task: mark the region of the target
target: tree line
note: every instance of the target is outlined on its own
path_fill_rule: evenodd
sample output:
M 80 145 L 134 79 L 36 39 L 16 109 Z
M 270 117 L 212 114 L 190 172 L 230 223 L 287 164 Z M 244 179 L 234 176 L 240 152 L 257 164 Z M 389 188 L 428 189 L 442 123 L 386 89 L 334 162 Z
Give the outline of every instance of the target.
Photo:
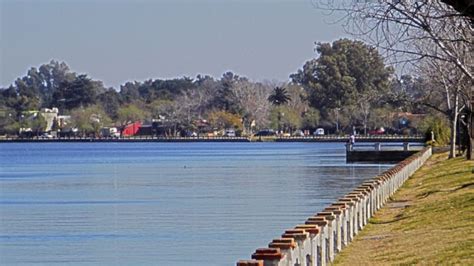
M 98 133 L 102 126 L 122 126 L 138 120 L 147 121 L 161 120 L 166 122 L 169 136 L 199 130 L 197 121 L 208 120 L 210 130 L 232 128 L 244 135 L 260 129 L 271 128 L 287 132 L 303 129 L 312 131 L 321 126 L 332 133 L 351 133 L 355 130 L 364 135 L 376 127 L 384 127 L 391 133 L 403 133 L 393 114 L 401 112 L 432 113 L 424 102 L 426 97 L 431 97 L 429 102 L 434 103 L 442 95 L 433 95 L 427 88 L 431 86 L 425 77 L 405 75 L 397 78 L 393 68 L 386 65 L 384 59 L 375 47 L 360 41 L 341 39 L 331 43 L 316 43 L 317 57 L 304 63 L 303 67 L 290 76 L 290 81 L 284 83 L 256 82 L 228 71 L 218 79 L 205 75 L 199 75 L 195 78 L 185 77 L 165 80 L 159 79 L 127 82 L 118 88 L 106 88 L 102 82 L 72 71 L 64 62 L 52 61 L 37 68 L 34 67 L 8 87 L 0 89 L 1 131 L 12 134 L 18 132 L 19 128 L 29 125 L 37 128 L 42 125 L 38 119 L 28 120 L 24 118 L 28 111 L 43 108 L 58 107 L 61 114 L 71 115 L 71 126 L 76 127 L 83 133 Z M 431 126 L 427 121 L 411 125 L 412 130 L 427 131 Z

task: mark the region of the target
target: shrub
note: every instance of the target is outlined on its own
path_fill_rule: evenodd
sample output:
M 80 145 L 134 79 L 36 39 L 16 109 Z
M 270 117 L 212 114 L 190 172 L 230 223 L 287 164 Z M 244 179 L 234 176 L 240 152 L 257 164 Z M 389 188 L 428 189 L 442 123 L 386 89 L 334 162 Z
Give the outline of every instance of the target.
M 422 132 L 425 132 L 426 139 L 429 143 L 427 144 L 432 144 L 434 146 L 441 146 L 449 144 L 450 140 L 450 129 L 445 119 L 435 116 L 429 116 L 422 121 L 419 126 L 419 130 Z M 435 142 L 431 143 L 431 132 L 435 133 L 434 134 Z

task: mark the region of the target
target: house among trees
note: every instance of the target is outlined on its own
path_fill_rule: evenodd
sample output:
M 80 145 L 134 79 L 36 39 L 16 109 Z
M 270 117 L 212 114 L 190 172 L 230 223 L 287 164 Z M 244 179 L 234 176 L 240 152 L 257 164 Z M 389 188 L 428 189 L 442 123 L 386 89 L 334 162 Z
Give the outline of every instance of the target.
M 138 132 L 143 124 L 139 121 L 132 123 L 125 126 L 124 127 L 122 131 L 121 136 L 126 137 L 135 136 Z
M 45 127 L 42 131 L 48 132 L 53 130 L 55 131 L 57 130 L 59 126 L 58 117 L 59 112 L 58 108 L 54 107 L 50 109 L 46 108 L 42 108 L 39 113 L 44 119 L 46 123 Z
M 409 112 L 398 112 L 400 113 L 395 113 L 393 116 L 393 126 L 401 130 L 409 128 L 414 128 L 428 115 L 424 114 L 416 114 Z

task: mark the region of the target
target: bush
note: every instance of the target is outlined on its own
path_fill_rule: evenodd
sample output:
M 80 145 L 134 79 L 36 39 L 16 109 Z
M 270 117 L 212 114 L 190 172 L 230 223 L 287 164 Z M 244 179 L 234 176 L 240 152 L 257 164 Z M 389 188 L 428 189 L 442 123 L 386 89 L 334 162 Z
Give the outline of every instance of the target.
M 446 145 L 450 143 L 450 129 L 445 119 L 435 116 L 429 116 L 422 121 L 419 126 L 420 132 L 425 132 L 426 139 L 428 143 L 434 146 L 442 146 Z M 435 141 L 433 144 L 431 141 L 431 132 L 435 133 L 434 134 Z

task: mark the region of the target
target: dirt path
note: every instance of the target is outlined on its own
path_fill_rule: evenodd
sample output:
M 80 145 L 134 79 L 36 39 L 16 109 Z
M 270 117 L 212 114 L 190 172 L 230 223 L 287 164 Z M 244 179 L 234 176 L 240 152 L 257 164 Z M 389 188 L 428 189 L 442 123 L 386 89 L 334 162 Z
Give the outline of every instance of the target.
M 446 154 L 436 154 L 411 178 L 403 186 L 381 210 L 372 218 L 370 222 L 348 247 L 338 254 L 335 261 L 335 265 L 404 265 L 423 264 L 434 265 L 445 264 L 474 265 L 474 161 L 468 162 L 461 158 L 446 160 Z

